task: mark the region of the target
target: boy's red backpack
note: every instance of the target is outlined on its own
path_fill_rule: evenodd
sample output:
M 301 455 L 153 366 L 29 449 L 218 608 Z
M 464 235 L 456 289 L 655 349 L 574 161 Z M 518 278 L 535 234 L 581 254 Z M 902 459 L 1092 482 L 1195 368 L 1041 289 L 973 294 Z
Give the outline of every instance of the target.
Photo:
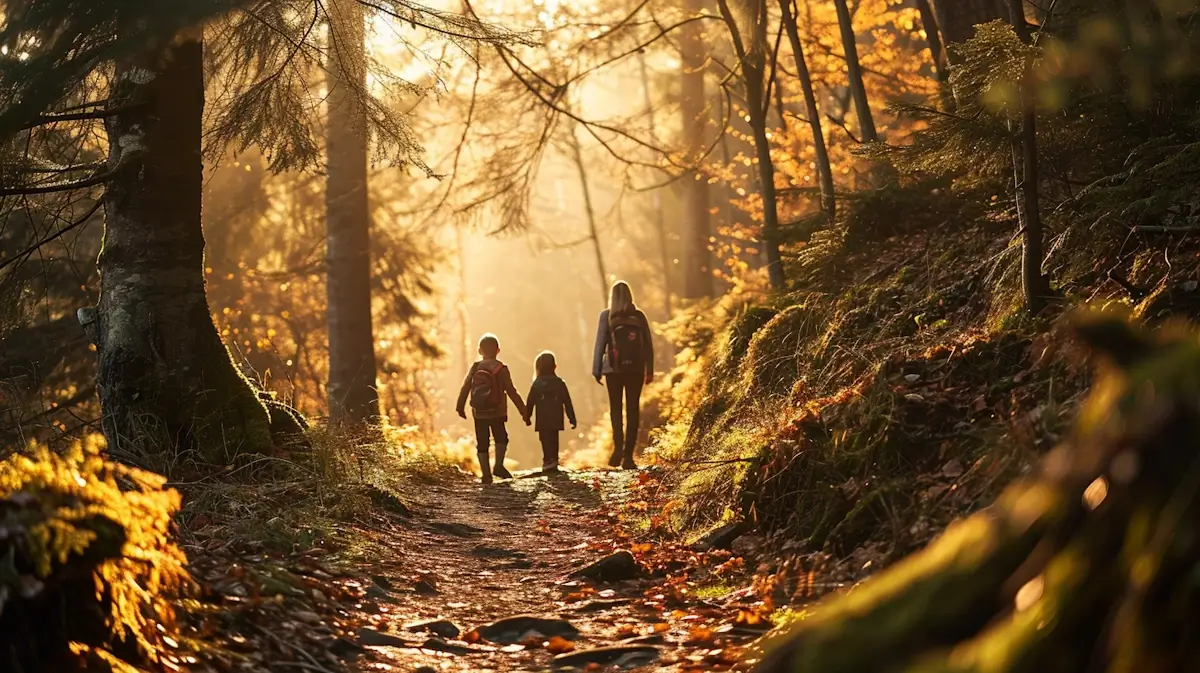
M 617 373 L 641 373 L 645 366 L 646 341 L 647 336 L 641 320 L 637 314 L 628 313 L 610 315 L 611 346 L 610 353 L 610 362 Z
M 472 377 L 470 400 L 471 407 L 477 412 L 484 412 L 493 411 L 499 408 L 503 402 L 503 392 L 498 380 L 499 373 L 504 369 L 504 365 L 498 363 L 491 369 L 481 363 L 476 369 Z

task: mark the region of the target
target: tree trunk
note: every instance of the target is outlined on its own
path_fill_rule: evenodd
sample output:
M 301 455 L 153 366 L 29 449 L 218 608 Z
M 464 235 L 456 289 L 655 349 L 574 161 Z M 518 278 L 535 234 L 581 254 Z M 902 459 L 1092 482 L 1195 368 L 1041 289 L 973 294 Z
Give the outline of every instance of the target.
M 936 0 L 937 21 L 941 31 L 941 37 L 946 45 L 964 42 L 973 37 L 975 25 L 1006 17 L 999 0 Z M 952 51 L 948 56 L 951 63 L 956 59 Z
M 763 203 L 763 217 L 762 240 L 770 284 L 774 290 L 784 290 L 785 280 L 782 264 L 779 239 L 779 227 L 774 178 L 775 173 L 770 153 L 770 146 L 766 128 L 767 109 L 765 84 L 766 32 L 765 2 L 761 5 L 755 18 L 749 45 L 743 40 L 736 21 L 729 7 L 728 0 L 718 0 L 719 9 L 728 30 L 741 66 L 741 73 L 755 146 L 761 195 Z
M 569 141 L 569 145 L 572 151 L 572 159 L 576 166 L 582 191 L 590 238 L 593 244 L 594 255 L 600 280 L 600 288 L 603 303 L 607 304 L 609 299 L 608 274 L 604 260 L 598 232 L 598 226 L 595 211 L 591 197 L 590 187 L 585 165 L 582 157 L 580 143 L 572 126 Z
M 1036 106 L 1033 82 L 1032 64 L 1028 64 L 1022 76 L 1020 87 L 1021 118 L 1019 128 L 1012 128 L 1012 150 L 1014 173 L 1014 191 L 1019 223 L 1022 234 L 1022 285 L 1027 310 L 1034 314 L 1040 311 L 1050 293 L 1048 281 L 1042 272 L 1043 253 L 1043 228 L 1040 215 L 1039 192 L 1039 158 L 1036 125 Z M 1010 19 L 1015 31 L 1022 41 L 1028 44 L 1033 40 L 1024 16 L 1022 0 L 1008 0 Z
M 852 22 L 852 17 L 846 0 L 834 0 L 836 8 L 848 72 L 848 83 L 854 102 L 855 110 L 859 123 L 862 142 L 874 142 L 879 139 L 869 104 L 858 56 L 855 33 Z
M 656 188 L 651 195 L 655 211 L 655 220 L 663 277 L 663 306 L 665 319 L 670 319 L 673 313 L 673 302 L 672 295 L 673 285 L 671 281 L 672 271 L 671 257 L 668 242 L 664 210 L 660 192 Z M 649 138 L 656 139 L 656 127 L 654 109 L 650 91 L 649 77 L 644 52 L 639 54 L 639 64 L 645 107 L 648 120 Z
M 826 146 L 821 122 L 810 73 L 798 32 L 795 13 L 791 10 L 794 0 L 779 0 L 781 11 L 781 18 L 787 31 L 806 105 L 806 113 L 813 138 L 814 154 L 819 180 L 822 211 L 825 213 L 828 225 L 833 226 L 836 214 L 836 199 L 831 165 Z
M 919 13 L 921 25 L 926 35 L 926 39 L 931 55 L 935 76 L 939 83 L 939 89 L 944 106 L 949 110 L 953 110 L 955 104 L 949 86 L 949 72 L 946 51 L 941 38 L 939 25 L 933 8 L 929 0 L 915 0 L 916 5 Z
M 172 457 L 194 449 L 207 462 L 223 465 L 238 453 L 267 451 L 271 443 L 268 412 L 251 386 L 235 367 L 213 323 L 205 293 L 204 244 L 201 222 L 202 180 L 201 137 L 204 100 L 203 45 L 198 35 L 117 64 L 109 104 L 130 109 L 106 118 L 110 167 L 118 171 L 105 194 L 106 225 L 103 247 L 98 260 L 101 282 L 98 308 L 80 310 L 79 318 L 98 349 L 97 383 L 103 408 L 102 425 L 111 452 L 123 458 L 150 463 L 163 470 Z
M 710 212 L 711 202 L 709 183 L 698 170 L 691 170 L 683 178 L 684 199 L 683 212 L 685 226 L 684 237 L 684 282 L 683 295 L 690 299 L 714 296 L 713 259 L 709 242 L 713 232 Z M 699 164 L 705 149 L 705 133 L 709 117 L 705 78 L 710 48 L 705 44 L 703 22 L 693 21 L 682 26 L 680 40 L 681 98 L 682 128 L 688 162 Z M 686 17 L 690 18 L 702 12 L 701 0 L 685 0 L 684 9 Z
M 365 31 L 363 7 L 354 0 L 331 0 L 329 13 L 327 158 L 328 170 L 326 185 L 327 232 L 327 309 L 329 352 L 329 395 L 331 417 L 337 422 L 362 423 L 379 414 L 371 307 L 370 217 L 367 186 L 368 171 L 366 114 L 363 98 L 366 94 Z

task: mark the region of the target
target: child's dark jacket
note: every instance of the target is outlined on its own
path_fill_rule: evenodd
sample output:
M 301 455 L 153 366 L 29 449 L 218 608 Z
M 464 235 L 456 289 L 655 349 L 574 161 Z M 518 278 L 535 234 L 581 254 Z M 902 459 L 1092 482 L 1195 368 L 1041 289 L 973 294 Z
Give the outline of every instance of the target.
M 534 427 L 538 431 L 564 431 L 564 413 L 572 425 L 576 424 L 575 410 L 565 381 L 554 374 L 538 376 L 534 381 L 526 398 L 526 418 L 536 415 Z

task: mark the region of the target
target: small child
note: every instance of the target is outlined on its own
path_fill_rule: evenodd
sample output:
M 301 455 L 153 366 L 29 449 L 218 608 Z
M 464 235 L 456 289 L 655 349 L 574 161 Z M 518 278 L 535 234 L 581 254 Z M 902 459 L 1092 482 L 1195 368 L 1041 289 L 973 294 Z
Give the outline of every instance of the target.
M 479 342 L 478 351 L 482 359 L 473 364 L 464 381 L 457 402 L 457 412 L 462 418 L 466 418 L 465 408 L 469 398 L 472 409 L 478 446 L 477 455 L 484 485 L 492 483 L 492 474 L 500 478 L 511 479 L 512 475 L 504 466 L 509 439 L 506 427 L 508 407 L 506 396 L 512 400 L 523 418 L 526 413 L 526 407 L 515 387 L 508 369 L 498 358 L 500 347 L 497 337 L 489 333 L 482 336 Z M 496 450 L 494 469 L 489 466 L 489 447 L 491 438 L 495 440 Z
M 566 383 L 555 374 L 556 364 L 554 353 L 545 350 L 537 356 L 535 363 L 536 377 L 527 396 L 527 404 L 523 419 L 528 426 L 536 408 L 536 427 L 543 450 L 543 472 L 550 473 L 558 471 L 559 448 L 559 433 L 564 430 L 563 410 L 573 430 L 577 427 L 576 415 Z

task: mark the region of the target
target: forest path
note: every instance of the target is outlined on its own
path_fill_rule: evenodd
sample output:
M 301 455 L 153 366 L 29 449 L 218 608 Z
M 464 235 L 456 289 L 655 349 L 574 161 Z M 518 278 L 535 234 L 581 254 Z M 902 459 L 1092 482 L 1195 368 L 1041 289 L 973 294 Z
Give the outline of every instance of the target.
M 509 671 L 572 670 L 564 656 L 583 657 L 574 670 L 727 670 L 713 632 L 694 630 L 720 612 L 708 604 L 692 606 L 709 612 L 703 617 L 681 603 L 668 607 L 653 587 L 668 580 L 667 573 L 644 573 L 638 578 L 603 582 L 570 578 L 573 571 L 630 545 L 617 539 L 616 514 L 639 480 L 637 472 L 595 471 L 548 475 L 526 474 L 488 486 L 460 481 L 430 483 L 410 493 L 414 517 L 390 530 L 378 530 L 379 558 L 360 569 L 376 581 L 371 632 L 359 632 L 359 643 L 368 647 L 368 654 L 356 664 L 361 671 Z M 414 623 L 446 619 L 462 630 L 456 638 L 452 627 L 442 635 L 413 629 Z M 550 622 L 499 621 L 519 615 L 534 615 Z M 734 637 L 743 642 L 755 633 L 730 634 L 727 628 L 722 642 Z M 620 646 L 621 650 L 588 651 L 605 646 Z M 560 630 L 566 639 L 552 640 Z

